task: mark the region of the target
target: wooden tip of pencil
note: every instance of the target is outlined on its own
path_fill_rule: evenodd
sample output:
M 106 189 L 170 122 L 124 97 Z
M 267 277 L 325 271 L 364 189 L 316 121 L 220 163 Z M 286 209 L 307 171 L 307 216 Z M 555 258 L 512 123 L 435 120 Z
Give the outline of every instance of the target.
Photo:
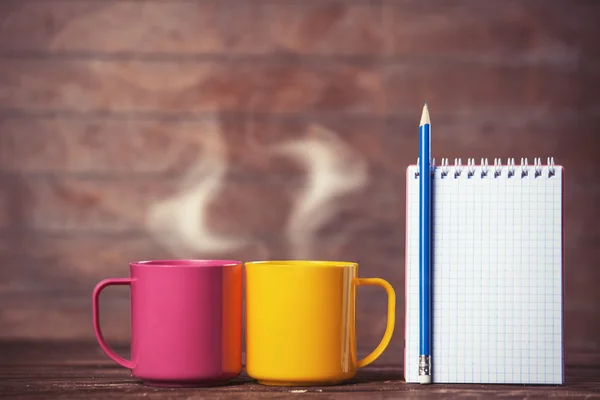
M 420 126 L 427 124 L 430 124 L 430 119 L 427 102 L 426 103 L 425 101 L 419 127 Z

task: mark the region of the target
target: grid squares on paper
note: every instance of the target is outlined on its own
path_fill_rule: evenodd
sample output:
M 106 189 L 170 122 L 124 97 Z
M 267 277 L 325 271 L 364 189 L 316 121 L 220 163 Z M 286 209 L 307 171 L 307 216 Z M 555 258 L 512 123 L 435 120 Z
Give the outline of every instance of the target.
M 562 167 L 555 167 L 555 175 L 549 176 L 547 167 L 543 167 L 541 177 L 532 173 L 522 176 L 519 166 L 515 168 L 515 174 L 508 178 L 506 166 L 498 178 L 492 173 L 482 178 L 479 166 L 470 178 L 465 169 L 455 178 L 453 166 L 444 178 L 437 166 L 432 181 L 432 296 L 433 318 L 432 373 L 434 383 L 524 383 L 563 384 L 562 278 Z M 406 322 L 405 375 L 407 382 L 418 382 L 419 330 L 419 295 L 418 291 L 419 269 L 419 179 L 415 174 L 418 167 L 412 165 L 407 172 Z

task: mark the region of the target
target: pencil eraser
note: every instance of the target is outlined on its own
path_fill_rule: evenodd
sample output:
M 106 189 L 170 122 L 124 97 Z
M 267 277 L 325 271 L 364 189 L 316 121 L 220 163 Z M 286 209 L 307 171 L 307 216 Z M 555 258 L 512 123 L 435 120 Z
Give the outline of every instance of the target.
M 430 375 L 419 375 L 419 383 L 422 384 L 431 384 L 432 380 Z

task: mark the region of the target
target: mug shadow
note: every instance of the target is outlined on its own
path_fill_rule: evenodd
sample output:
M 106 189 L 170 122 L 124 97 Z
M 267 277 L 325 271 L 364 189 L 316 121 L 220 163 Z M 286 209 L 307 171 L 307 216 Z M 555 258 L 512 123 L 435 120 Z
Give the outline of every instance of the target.
M 244 372 L 238 376 L 228 381 L 207 383 L 172 385 L 168 385 L 154 384 L 137 379 L 134 379 L 135 384 L 148 388 L 181 390 L 203 388 L 207 389 L 212 388 L 236 391 L 243 390 L 248 386 L 253 386 L 255 391 L 259 387 L 266 391 L 273 392 L 282 391 L 286 392 L 292 390 L 299 389 L 311 391 L 322 389 L 330 391 L 336 388 L 343 390 L 349 386 L 371 384 L 390 381 L 399 382 L 403 382 L 403 372 L 400 366 L 398 369 L 392 369 L 383 371 L 379 370 L 364 370 L 358 371 L 356 376 L 348 380 L 329 385 L 293 386 L 274 386 L 261 384 L 256 380 L 250 377 Z
M 135 378 L 133 379 L 133 383 L 147 388 L 162 389 L 176 389 L 180 390 L 185 389 L 195 389 L 202 388 L 206 389 L 213 388 L 221 388 L 234 387 L 246 385 L 255 382 L 246 376 L 239 376 L 228 381 L 208 382 L 204 383 L 200 382 L 194 383 L 171 383 L 159 382 L 145 381 Z
M 212 388 L 235 392 L 242 390 L 247 390 L 247 386 L 252 386 L 254 390 L 269 392 L 287 392 L 295 390 L 312 391 L 326 391 L 347 390 L 349 386 L 376 384 L 380 382 L 403 382 L 403 374 L 402 367 L 398 366 L 398 369 L 374 370 L 362 370 L 358 371 L 355 377 L 347 380 L 330 385 L 298 386 L 273 386 L 260 384 L 256 379 L 251 378 L 244 372 L 238 376 L 227 381 L 207 383 L 173 385 L 155 384 L 134 378 L 132 383 L 150 389 L 178 390 L 208 389 Z
M 357 371 L 356 376 L 349 380 L 343 383 L 346 385 L 353 384 L 374 383 L 386 381 L 403 381 L 404 375 L 402 368 L 398 367 L 397 369 L 381 370 L 371 370 L 365 369 Z
M 330 391 L 338 388 L 343 390 L 350 386 L 374 384 L 392 381 L 398 383 L 404 383 L 404 376 L 402 367 L 398 366 L 397 368 L 382 370 L 359 370 L 354 377 L 345 381 L 328 384 L 303 385 L 295 386 L 274 386 L 261 384 L 256 380 L 247 376 L 244 372 L 238 379 L 240 380 L 235 384 L 242 385 L 252 385 L 257 387 L 261 387 L 268 391 L 287 391 L 295 389 L 309 390 L 322 389 Z

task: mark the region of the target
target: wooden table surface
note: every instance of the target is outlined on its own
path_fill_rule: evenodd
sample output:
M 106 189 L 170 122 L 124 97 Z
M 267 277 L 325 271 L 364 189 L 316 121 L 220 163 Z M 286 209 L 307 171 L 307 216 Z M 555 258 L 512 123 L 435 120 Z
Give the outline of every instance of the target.
M 440 384 L 425 386 L 404 383 L 401 365 L 381 365 L 376 362 L 360 371 L 354 379 L 343 385 L 324 387 L 296 388 L 278 388 L 258 385 L 243 374 L 227 386 L 208 388 L 163 389 L 144 386 L 130 375 L 129 371 L 117 365 L 107 358 L 96 343 L 0 342 L 0 397 L 49 399 L 68 398 L 100 399 L 155 398 L 165 399 L 174 398 L 194 399 L 199 398 L 254 399 L 294 398 L 343 398 L 347 399 L 370 398 L 506 398 L 514 399 L 525 398 L 600 398 L 600 352 L 567 355 L 566 384 L 558 386 L 490 385 L 445 385 Z M 127 354 L 124 348 L 116 349 L 122 354 Z

